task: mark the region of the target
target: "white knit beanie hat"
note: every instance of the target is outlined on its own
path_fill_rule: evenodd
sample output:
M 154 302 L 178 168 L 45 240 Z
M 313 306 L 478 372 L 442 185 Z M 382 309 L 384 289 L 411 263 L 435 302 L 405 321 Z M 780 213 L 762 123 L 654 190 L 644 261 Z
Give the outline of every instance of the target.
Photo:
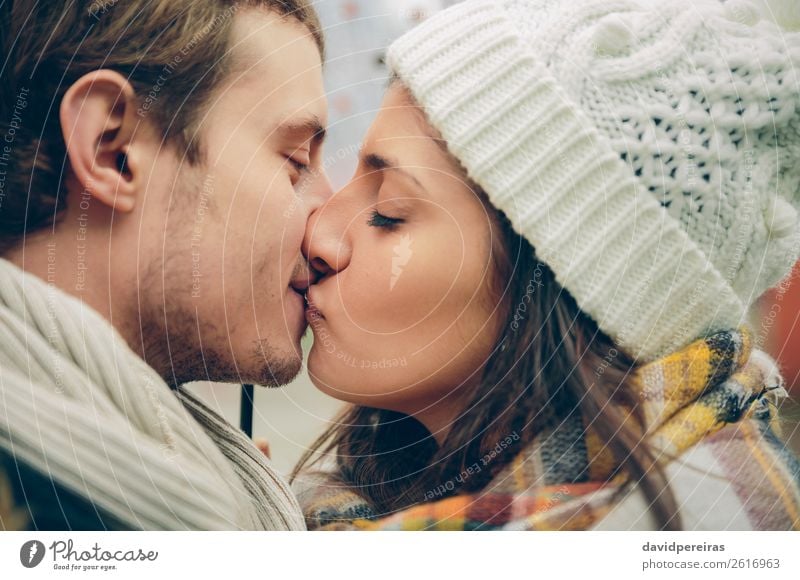
M 800 2 L 793 0 L 469 0 L 434 16 L 392 44 L 387 63 L 409 89 L 471 177 L 529 242 L 580 306 L 622 348 L 643 361 L 659 358 L 703 336 L 747 323 L 747 310 L 763 292 L 787 275 L 800 254 Z

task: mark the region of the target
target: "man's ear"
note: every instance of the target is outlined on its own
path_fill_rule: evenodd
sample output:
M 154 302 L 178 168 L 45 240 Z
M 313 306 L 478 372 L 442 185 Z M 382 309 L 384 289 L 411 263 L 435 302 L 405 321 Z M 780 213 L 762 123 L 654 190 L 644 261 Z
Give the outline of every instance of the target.
M 91 72 L 78 79 L 66 92 L 60 106 L 60 119 L 67 153 L 72 171 L 82 187 L 96 199 L 117 211 L 126 213 L 132 211 L 135 205 L 140 175 L 138 148 L 133 147 L 133 137 L 139 122 L 136 112 L 136 96 L 132 85 L 121 75 L 115 71 L 103 69 Z

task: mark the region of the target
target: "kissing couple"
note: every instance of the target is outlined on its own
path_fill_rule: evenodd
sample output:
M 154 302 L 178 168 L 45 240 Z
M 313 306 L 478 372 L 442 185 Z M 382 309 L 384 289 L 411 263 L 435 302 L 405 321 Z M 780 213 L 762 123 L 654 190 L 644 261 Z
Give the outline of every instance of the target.
M 98 9 L 86 0 L 62 4 L 21 0 L 3 5 L 0 224 L 0 524 L 5 529 L 485 530 L 787 530 L 800 528 L 800 464 L 783 439 L 778 403 L 787 395 L 779 369 L 753 330 L 753 304 L 767 289 L 783 284 L 800 255 L 800 85 L 800 18 L 792 2 L 748 3 L 714 0 L 574 0 L 467 0 L 436 14 L 387 47 L 387 94 L 361 147 L 356 172 L 345 187 L 333 193 L 321 161 L 328 116 L 323 73 L 325 36 L 313 7 L 304 0 L 135 0 Z M 249 439 L 182 386 L 198 379 L 278 387 L 292 382 L 304 362 L 300 339 L 310 326 L 315 338 L 306 361 L 314 385 L 348 406 L 286 479 Z

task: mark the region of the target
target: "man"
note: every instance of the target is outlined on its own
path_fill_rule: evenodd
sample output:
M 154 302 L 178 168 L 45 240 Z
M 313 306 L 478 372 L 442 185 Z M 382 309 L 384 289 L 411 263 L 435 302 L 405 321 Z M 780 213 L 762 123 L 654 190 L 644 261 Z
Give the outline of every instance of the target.
M 246 437 L 179 387 L 183 382 L 203 380 L 283 385 L 301 369 L 300 339 L 306 327 L 303 297 L 310 275 L 300 249 L 307 216 L 331 193 L 319 159 L 327 113 L 321 74 L 323 43 L 318 19 L 306 0 L 193 1 L 185 0 L 33 2 L 20 0 L 2 5 L 4 60 L 0 117 L 0 252 L 0 526 L 36 529 L 118 528 L 123 529 L 303 529 L 302 516 L 287 486 Z

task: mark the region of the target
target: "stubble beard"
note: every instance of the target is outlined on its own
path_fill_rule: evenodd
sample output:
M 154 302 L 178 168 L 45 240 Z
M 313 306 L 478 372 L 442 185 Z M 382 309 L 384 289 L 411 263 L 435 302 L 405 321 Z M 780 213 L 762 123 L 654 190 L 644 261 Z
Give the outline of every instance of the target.
M 294 349 L 290 352 L 282 351 L 270 343 L 269 339 L 255 337 L 246 352 L 233 352 L 233 340 L 225 334 L 224 312 L 215 320 L 202 319 L 194 303 L 192 283 L 192 255 L 179 248 L 179 244 L 166 244 L 164 253 L 156 260 L 152 260 L 143 275 L 141 283 L 139 322 L 142 343 L 141 350 L 147 363 L 154 368 L 171 387 L 176 388 L 182 384 L 197 381 L 206 381 L 232 383 L 250 383 L 268 387 L 280 387 L 292 381 L 302 369 L 302 353 Z M 193 221 L 192 208 L 201 184 L 194 176 L 184 174 L 179 180 L 178 188 L 171 200 L 170 214 L 181 231 L 174 232 L 175 239 L 191 240 Z

